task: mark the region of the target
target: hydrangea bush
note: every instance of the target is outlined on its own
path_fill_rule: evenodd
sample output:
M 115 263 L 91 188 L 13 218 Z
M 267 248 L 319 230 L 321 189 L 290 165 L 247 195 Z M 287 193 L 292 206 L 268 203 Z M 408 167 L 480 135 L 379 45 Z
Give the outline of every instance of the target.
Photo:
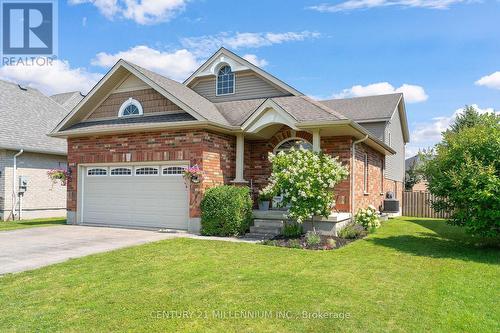
M 285 207 L 289 206 L 288 218 L 295 220 L 300 223 L 315 216 L 319 216 L 328 217 L 335 203 L 333 187 L 348 176 L 348 169 L 339 162 L 338 159 L 322 153 L 317 153 L 301 148 L 275 154 L 269 154 L 269 159 L 272 164 L 272 173 L 270 178 L 270 182 L 264 190 L 273 193 L 281 193 L 283 199 L 281 205 Z
M 355 219 L 356 223 L 362 225 L 365 229 L 370 231 L 372 232 L 376 229 L 380 227 L 379 213 L 375 207 L 369 204 L 368 208 L 364 209 L 362 208 L 358 210 L 355 216 Z

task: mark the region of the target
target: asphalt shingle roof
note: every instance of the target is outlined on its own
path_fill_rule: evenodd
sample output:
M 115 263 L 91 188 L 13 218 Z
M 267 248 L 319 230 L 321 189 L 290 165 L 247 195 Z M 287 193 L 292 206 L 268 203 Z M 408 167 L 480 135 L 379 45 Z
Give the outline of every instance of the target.
M 77 91 L 73 91 L 75 92 L 70 92 L 58 94 L 50 96 L 55 101 L 69 111 L 71 111 L 84 97 L 81 92 Z
M 28 88 L 22 89 L 16 84 L 0 80 L 0 117 L 1 121 L 0 132 L 0 148 L 31 151 L 49 153 L 66 154 L 66 140 L 57 138 L 48 137 L 46 134 L 50 132 L 69 111 L 64 108 L 49 97 L 32 88 Z
M 320 103 L 321 103 L 334 110 L 353 120 L 358 121 L 387 118 L 391 117 L 399 102 L 402 96 L 401 93 L 392 94 L 342 99 L 321 100 Z
M 179 99 L 204 118 L 210 121 L 225 125 L 229 125 L 228 121 L 223 117 L 214 104 L 183 84 L 146 69 L 132 63 L 123 61 L 134 68 L 142 74 Z
M 320 103 L 305 96 L 288 96 L 284 97 L 279 97 L 269 98 L 300 122 L 307 121 L 323 121 L 347 119 L 346 117 Z M 219 111 L 227 120 L 231 125 L 238 126 L 242 125 L 260 105 L 269 99 L 260 98 L 262 99 L 255 99 L 216 103 L 215 104 Z
M 133 125 L 144 124 L 151 124 L 164 123 L 186 121 L 192 121 L 196 119 L 189 114 L 184 112 L 182 113 L 177 113 L 167 114 L 152 116 L 121 118 L 104 120 L 96 121 L 89 121 L 78 123 L 65 130 L 66 131 L 97 129 L 96 130 L 104 129 L 121 128 Z

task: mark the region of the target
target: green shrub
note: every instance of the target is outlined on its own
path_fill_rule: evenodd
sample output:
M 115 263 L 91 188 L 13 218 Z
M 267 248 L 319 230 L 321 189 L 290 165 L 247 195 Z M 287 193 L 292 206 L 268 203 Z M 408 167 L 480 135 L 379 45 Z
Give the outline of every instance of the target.
M 490 237 L 494 238 L 500 236 L 500 116 L 493 114 L 485 114 L 478 116 L 470 116 L 470 111 L 468 116 L 454 123 L 450 130 L 443 133 L 443 141 L 435 146 L 433 151 L 424 156 L 424 161 L 422 169 L 428 184 L 428 189 L 435 197 L 432 203 L 432 207 L 439 212 L 445 212 L 450 214 L 449 222 L 454 225 L 464 227 L 467 232 L 475 236 Z
M 336 244 L 336 240 L 332 238 L 328 238 L 326 242 L 326 244 L 328 247 L 329 248 L 335 248 Z
M 316 232 L 315 231 L 311 231 L 306 234 L 306 242 L 308 246 L 316 246 L 320 244 L 321 243 L 321 239 L 320 235 Z
M 295 220 L 300 223 L 315 216 L 329 217 L 335 198 L 334 189 L 337 184 L 348 176 L 348 168 L 342 165 L 338 158 L 334 158 L 328 154 L 318 153 L 302 149 L 292 149 L 285 153 L 282 151 L 275 155 L 270 153 L 269 158 L 272 165 L 272 173 L 265 191 L 269 193 L 281 193 L 283 199 L 281 203 L 282 208 L 290 206 L 288 212 L 288 218 Z
M 211 188 L 206 191 L 201 203 L 201 234 L 211 236 L 236 236 L 243 235 L 247 230 L 252 218 L 252 200 L 250 196 L 250 191 L 248 187 L 243 187 L 229 186 L 228 185 Z
M 351 223 L 351 224 L 346 225 L 344 228 L 339 231 L 338 236 L 345 239 L 356 239 L 365 237 L 367 235 L 367 231 L 364 228 L 364 227 L 358 224 Z
M 299 238 L 303 233 L 303 228 L 301 224 L 291 222 L 293 223 L 285 223 L 282 234 L 286 238 Z
M 362 208 L 358 210 L 355 216 L 355 221 L 356 223 L 361 225 L 367 230 L 370 232 L 374 232 L 376 229 L 380 227 L 380 221 L 378 217 L 378 213 L 375 207 L 371 205 L 370 204 L 366 210 Z

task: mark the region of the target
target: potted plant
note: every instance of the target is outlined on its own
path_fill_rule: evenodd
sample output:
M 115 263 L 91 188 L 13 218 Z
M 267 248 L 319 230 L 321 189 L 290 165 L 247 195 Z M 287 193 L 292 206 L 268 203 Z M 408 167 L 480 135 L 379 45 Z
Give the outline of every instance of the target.
M 183 176 L 187 182 L 196 183 L 194 184 L 200 183 L 202 179 L 203 173 L 198 166 L 199 165 L 195 165 L 186 169 L 185 170 Z
M 265 188 L 259 192 L 258 201 L 259 210 L 263 211 L 267 211 L 270 207 L 270 203 L 274 196 L 274 193 L 267 188 Z

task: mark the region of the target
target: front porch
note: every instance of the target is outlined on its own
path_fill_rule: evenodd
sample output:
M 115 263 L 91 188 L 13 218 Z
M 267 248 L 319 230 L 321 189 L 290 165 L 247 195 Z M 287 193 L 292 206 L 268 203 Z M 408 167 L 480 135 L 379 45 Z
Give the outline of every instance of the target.
M 280 210 L 275 210 L 271 209 L 266 211 L 260 210 L 253 210 L 253 216 L 254 220 L 253 224 L 250 228 L 250 233 L 246 235 L 246 237 L 264 239 L 280 235 L 282 231 L 284 223 L 289 221 L 286 216 L 286 211 Z M 351 222 L 351 214 L 346 212 L 333 212 L 328 218 L 320 217 L 316 217 L 314 220 L 314 228 L 321 234 L 326 235 L 337 236 L 339 231 L 346 225 Z M 313 230 L 313 225 L 311 221 L 305 221 L 303 224 L 303 228 L 305 232 Z

